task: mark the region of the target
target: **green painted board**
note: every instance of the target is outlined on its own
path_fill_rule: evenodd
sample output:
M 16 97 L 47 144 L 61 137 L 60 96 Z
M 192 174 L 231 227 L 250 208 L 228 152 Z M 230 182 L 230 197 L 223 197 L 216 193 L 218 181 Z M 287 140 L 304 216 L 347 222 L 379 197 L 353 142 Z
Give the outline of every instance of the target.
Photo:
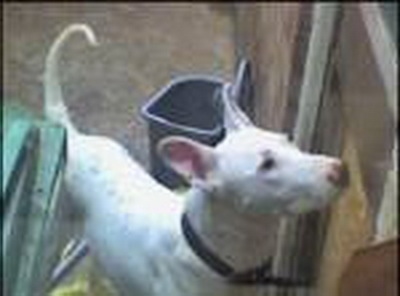
M 3 250 L 4 262 L 2 262 L 5 269 L 5 287 L 6 295 L 12 295 L 13 287 L 12 283 L 16 281 L 17 274 L 21 264 L 21 258 L 20 253 L 24 246 L 24 242 L 29 224 L 28 214 L 30 209 L 30 203 L 28 202 L 33 186 L 37 162 L 34 155 L 38 152 L 34 150 L 22 154 L 21 163 L 17 172 L 13 177 L 13 184 L 14 190 L 10 190 L 8 198 L 9 202 L 6 209 L 3 214 Z
M 46 123 L 41 123 L 39 126 L 41 136 L 40 141 L 39 165 L 34 190 L 34 203 L 31 209 L 30 218 L 31 223 L 26 242 L 27 247 L 24 251 L 22 255 L 25 260 L 24 267 L 21 271 L 20 276 L 20 284 L 17 289 L 18 295 L 26 295 L 30 291 L 34 291 L 38 293 L 46 286 L 48 277 L 54 264 L 55 264 L 59 254 L 57 254 L 58 249 L 54 247 L 58 238 L 57 227 L 60 221 L 57 217 L 58 195 L 66 154 L 66 137 L 65 130 L 60 127 Z
M 9 192 L 12 190 L 12 179 L 16 179 L 15 175 L 19 173 L 19 170 L 21 166 L 21 163 L 24 158 L 24 153 L 26 153 L 27 147 L 31 138 L 31 134 L 33 133 L 33 129 L 32 125 L 29 121 L 25 120 L 15 120 L 10 126 L 8 130 L 4 133 L 3 154 L 3 158 L 2 191 L 3 205 L 8 203 L 7 196 L 10 196 Z
M 58 230 L 61 222 L 59 218 L 61 211 L 58 195 L 66 159 L 66 133 L 64 128 L 43 120 L 38 120 L 29 115 L 23 108 L 12 106 L 3 107 L 3 118 L 2 135 L 4 140 L 2 178 L 3 226 L 3 242 L 2 263 L 5 268 L 3 280 L 5 295 L 20 296 L 45 295 L 45 287 L 53 266 L 59 257 L 61 246 L 57 248 L 60 235 Z

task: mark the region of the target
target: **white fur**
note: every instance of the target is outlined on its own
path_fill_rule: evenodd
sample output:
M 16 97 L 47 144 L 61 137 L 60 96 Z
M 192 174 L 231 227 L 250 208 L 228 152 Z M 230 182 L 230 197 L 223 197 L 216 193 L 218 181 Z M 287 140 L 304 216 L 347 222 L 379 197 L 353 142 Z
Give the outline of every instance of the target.
M 268 243 L 263 226 L 278 219 L 273 215 L 303 212 L 324 206 L 336 196 L 339 191 L 326 177 L 332 163 L 339 161 L 329 157 L 312 155 L 301 152 L 282 135 L 265 131 L 253 126 L 245 116 L 235 105 L 225 101 L 226 106 L 225 123 L 229 127 L 227 137 L 214 149 L 184 138 L 174 137 L 166 139 L 160 143 L 160 152 L 167 162 L 191 182 L 192 187 L 185 198 L 174 193 L 158 183 L 131 158 L 123 147 L 108 138 L 81 134 L 74 127 L 68 117 L 61 95 L 56 64 L 60 47 L 72 32 L 82 32 L 95 45 L 95 38 L 89 27 L 82 25 L 74 25 L 66 29 L 53 45 L 46 63 L 45 95 L 47 116 L 68 127 L 68 157 L 65 182 L 76 204 L 83 210 L 85 233 L 95 258 L 122 295 L 181 296 L 192 296 L 255 295 L 259 287 L 236 287 L 228 284 L 199 260 L 188 246 L 181 233 L 180 222 L 181 215 L 185 210 L 199 235 L 212 250 L 239 270 L 257 265 L 268 256 Z M 267 171 L 259 168 L 267 155 L 273 155 L 277 167 Z M 200 162 L 204 175 L 200 173 L 193 157 L 179 158 L 182 146 L 185 152 L 191 152 Z

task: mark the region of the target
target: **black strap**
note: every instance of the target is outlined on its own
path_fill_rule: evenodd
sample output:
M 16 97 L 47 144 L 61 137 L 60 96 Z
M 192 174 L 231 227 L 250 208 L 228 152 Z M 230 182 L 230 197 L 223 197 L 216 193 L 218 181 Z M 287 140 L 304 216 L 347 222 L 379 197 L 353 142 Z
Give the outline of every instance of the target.
M 243 271 L 235 271 L 233 267 L 219 257 L 207 247 L 203 243 L 192 227 L 192 226 L 186 214 L 182 215 L 181 223 L 183 234 L 188 244 L 196 254 L 199 257 L 213 270 L 233 284 L 246 285 L 272 285 L 290 287 L 294 287 L 307 285 L 307 282 L 303 281 L 280 277 L 275 277 L 271 275 L 272 259 L 271 257 L 259 266 Z

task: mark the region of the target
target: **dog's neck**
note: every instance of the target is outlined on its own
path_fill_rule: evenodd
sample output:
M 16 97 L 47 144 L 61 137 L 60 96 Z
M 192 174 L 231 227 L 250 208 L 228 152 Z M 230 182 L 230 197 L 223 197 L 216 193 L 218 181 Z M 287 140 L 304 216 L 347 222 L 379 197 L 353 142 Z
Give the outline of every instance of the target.
M 243 270 L 257 266 L 273 255 L 275 248 L 276 234 L 272 230 L 277 230 L 276 224 L 280 222 L 276 215 L 257 214 L 243 211 L 232 204 L 225 202 L 227 199 L 220 196 L 215 196 L 219 193 L 209 191 L 205 189 L 193 186 L 188 195 L 186 210 L 187 216 L 196 234 L 211 251 L 238 271 Z

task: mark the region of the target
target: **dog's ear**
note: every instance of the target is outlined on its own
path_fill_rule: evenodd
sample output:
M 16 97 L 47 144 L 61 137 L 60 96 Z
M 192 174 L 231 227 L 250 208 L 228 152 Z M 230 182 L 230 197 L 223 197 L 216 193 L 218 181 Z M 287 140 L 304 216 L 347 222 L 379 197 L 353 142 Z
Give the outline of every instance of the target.
M 172 136 L 161 140 L 158 146 L 158 150 L 159 154 L 166 163 L 171 166 L 174 170 L 187 179 L 193 179 L 205 180 L 208 174 L 212 171 L 215 166 L 216 161 L 214 152 L 212 148 L 199 143 L 188 138 L 176 136 Z

